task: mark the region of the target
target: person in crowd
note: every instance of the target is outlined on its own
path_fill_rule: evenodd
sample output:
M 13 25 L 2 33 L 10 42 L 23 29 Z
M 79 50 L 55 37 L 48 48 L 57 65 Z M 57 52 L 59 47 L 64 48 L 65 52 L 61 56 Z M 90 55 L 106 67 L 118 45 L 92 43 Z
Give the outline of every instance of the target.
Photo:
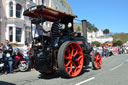
M 105 54 L 105 49 L 102 45 L 102 55 L 104 58 Z
M 3 47 L 3 43 L 0 43 L 0 63 L 4 62 L 3 61 L 3 53 L 2 49 Z M 0 69 L 0 73 L 1 71 L 3 74 L 3 69 Z
M 105 50 L 106 54 L 105 52 L 107 58 L 109 55 L 109 48 L 110 47 L 106 46 Z
M 28 64 L 30 65 L 29 54 L 28 53 L 30 49 L 29 45 L 30 44 L 26 43 L 25 44 L 23 52 L 23 55 L 25 59 L 26 59 Z
M 111 57 L 113 54 L 113 50 L 111 46 L 110 48 L 110 53 L 109 53 Z
M 13 56 L 12 55 L 13 49 L 11 45 L 10 45 L 8 40 L 5 40 L 5 45 L 3 47 L 3 55 L 5 63 L 4 66 L 4 72 L 6 75 L 9 71 L 11 74 L 12 72 L 13 74 L 13 57 L 12 59 Z M 9 70 L 8 72 L 8 69 L 9 66 Z
M 102 57 L 102 51 L 103 53 L 102 48 L 103 47 L 98 47 L 97 49 L 97 53 L 98 51 Z
M 126 55 L 127 53 L 127 51 L 125 47 L 124 52 Z
M 55 46 L 55 48 L 59 46 L 59 42 L 58 44 L 59 40 L 59 37 L 61 32 L 60 31 L 61 26 L 60 25 L 60 21 L 62 20 L 59 19 L 53 23 L 51 29 L 53 41 L 52 44 L 54 48 Z
M 3 57 L 2 51 L 3 45 L 3 43 L 0 43 L 0 59 L 4 58 Z
M 98 50 L 96 46 L 93 46 L 93 51 L 92 52 L 93 54 L 97 52 L 97 50 Z
M 41 36 L 43 36 L 47 38 L 51 36 L 50 35 L 49 32 L 51 31 L 46 31 L 45 27 L 46 28 L 45 26 L 40 24 L 41 23 L 37 23 L 37 25 L 33 26 L 32 31 L 33 29 L 32 34 L 33 38 L 37 38 Z

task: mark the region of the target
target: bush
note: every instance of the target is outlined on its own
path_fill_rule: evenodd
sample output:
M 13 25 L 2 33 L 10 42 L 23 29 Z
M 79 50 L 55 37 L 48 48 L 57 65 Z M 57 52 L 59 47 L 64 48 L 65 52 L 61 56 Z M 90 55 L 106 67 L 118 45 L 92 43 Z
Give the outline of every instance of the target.
M 100 42 L 96 41 L 94 41 L 93 43 L 92 41 L 92 46 L 96 46 L 99 47 L 100 46 Z
M 116 46 L 122 46 L 123 42 L 120 40 L 116 40 L 118 41 L 113 41 L 113 45 Z

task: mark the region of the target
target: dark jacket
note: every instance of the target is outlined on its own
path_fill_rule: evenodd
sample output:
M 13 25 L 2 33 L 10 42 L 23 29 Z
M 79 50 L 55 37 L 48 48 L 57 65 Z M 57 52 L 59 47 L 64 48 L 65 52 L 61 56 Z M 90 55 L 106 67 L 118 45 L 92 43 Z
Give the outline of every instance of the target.
M 8 47 L 8 50 L 5 44 L 3 47 L 3 56 L 6 57 L 6 53 L 10 53 L 10 54 L 12 57 L 13 49 L 11 45 L 8 45 L 9 49 Z

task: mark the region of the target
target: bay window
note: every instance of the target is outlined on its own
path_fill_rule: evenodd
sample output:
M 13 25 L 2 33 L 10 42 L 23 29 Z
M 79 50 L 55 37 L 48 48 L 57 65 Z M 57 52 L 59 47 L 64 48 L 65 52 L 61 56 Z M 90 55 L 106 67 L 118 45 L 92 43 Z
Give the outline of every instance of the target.
M 13 42 L 13 27 L 9 27 L 9 41 L 12 42 Z
M 20 28 L 16 28 L 16 42 L 21 42 L 22 29 Z
M 13 2 L 10 2 L 9 5 L 9 16 L 12 17 L 13 17 Z
M 22 12 L 22 6 L 20 4 L 16 4 L 16 16 L 17 18 L 21 18 Z

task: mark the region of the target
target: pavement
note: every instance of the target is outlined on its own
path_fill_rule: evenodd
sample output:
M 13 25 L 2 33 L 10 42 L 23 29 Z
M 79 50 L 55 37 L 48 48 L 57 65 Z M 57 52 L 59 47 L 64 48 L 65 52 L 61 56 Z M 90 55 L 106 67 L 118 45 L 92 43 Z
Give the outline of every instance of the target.
M 102 68 L 99 70 L 92 70 L 91 66 L 91 62 L 90 65 L 88 67 L 84 67 L 83 71 L 82 72 L 78 77 L 72 78 L 63 78 L 60 74 L 60 72 L 57 72 L 51 75 L 43 75 L 36 71 L 23 72 L 19 72 L 12 74 L 4 75 L 0 75 L 0 85 L 128 85 L 127 80 L 128 82 L 128 54 L 120 54 L 122 55 L 117 55 L 109 57 L 105 58 L 107 57 L 102 58 Z

